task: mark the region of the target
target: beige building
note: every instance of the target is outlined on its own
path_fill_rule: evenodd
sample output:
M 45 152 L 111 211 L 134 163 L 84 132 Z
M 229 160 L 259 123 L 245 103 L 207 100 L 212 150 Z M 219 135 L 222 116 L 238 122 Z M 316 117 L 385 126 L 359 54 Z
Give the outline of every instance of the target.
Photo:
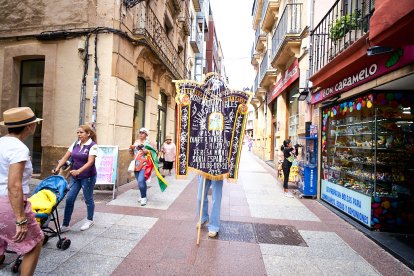
M 37 116 L 45 119 L 28 145 L 33 152 L 34 171 L 46 176 L 76 137 L 76 130 L 79 124 L 88 123 L 96 126 L 99 145 L 119 145 L 118 183 L 126 183 L 126 171 L 130 158 L 127 150 L 135 138 L 136 131 L 145 125 L 150 131 L 150 139 L 158 145 L 164 141 L 165 135 L 175 135 L 175 88 L 171 80 L 185 78 L 187 74 L 186 64 L 190 59 L 187 55 L 189 37 L 196 11 L 200 9 L 201 1 L 178 0 L 146 1 L 135 4 L 131 1 L 106 0 L 97 2 L 84 0 L 70 1 L 56 1 L 46 0 L 34 5 L 32 1 L 22 0 L 18 6 L 8 1 L 2 8 L 0 26 L 0 112 L 12 107 L 25 105 L 33 108 Z
M 280 147 L 285 139 L 290 138 L 294 144 L 299 143 L 304 144 L 305 128 L 305 122 L 311 121 L 311 107 L 305 99 L 306 95 L 309 63 L 308 50 L 309 46 L 308 31 L 309 22 L 307 1 L 279 0 L 255 0 L 253 6 L 253 28 L 255 32 L 255 38 L 252 49 L 252 64 L 257 72 L 253 88 L 255 95 L 254 103 L 257 118 L 254 129 L 254 152 L 264 160 L 273 160 L 276 165 L 280 152 Z M 303 97 L 299 98 L 301 91 Z

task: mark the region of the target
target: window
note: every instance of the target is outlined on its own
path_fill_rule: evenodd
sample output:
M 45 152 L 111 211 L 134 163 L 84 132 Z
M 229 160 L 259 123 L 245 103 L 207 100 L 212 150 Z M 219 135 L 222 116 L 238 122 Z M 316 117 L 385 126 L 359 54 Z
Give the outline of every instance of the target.
M 165 93 L 164 92 L 160 92 L 158 102 L 158 108 L 157 125 L 158 129 L 157 134 L 157 139 L 156 144 L 157 142 L 157 148 L 160 149 L 163 142 L 164 142 L 166 134 L 166 121 L 167 101 L 167 97 Z
M 20 83 L 19 106 L 27 106 L 32 109 L 37 117 L 43 117 L 43 91 L 44 71 L 45 63 L 44 59 L 37 59 L 35 60 L 26 60 L 21 62 Z M 40 174 L 42 149 L 41 144 L 41 132 L 42 126 L 41 124 L 37 126 L 35 134 L 24 141 L 24 142 L 31 152 L 32 157 L 33 171 Z
M 134 109 L 133 128 L 133 134 L 132 141 L 135 141 L 137 132 L 140 128 L 145 126 L 145 109 L 146 87 L 146 82 L 143 78 L 139 77 L 138 82 L 135 93 Z

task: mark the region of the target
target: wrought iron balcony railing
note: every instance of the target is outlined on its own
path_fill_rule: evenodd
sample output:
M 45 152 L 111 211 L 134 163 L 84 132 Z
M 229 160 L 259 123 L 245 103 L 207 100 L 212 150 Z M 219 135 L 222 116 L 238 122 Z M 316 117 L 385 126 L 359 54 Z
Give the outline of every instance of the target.
M 313 75 L 361 37 L 369 31 L 369 23 L 374 7 L 374 0 L 363 0 L 345 1 L 337 0 L 322 20 L 314 29 L 311 33 L 311 41 L 312 45 L 311 54 L 311 75 Z
M 254 40 L 255 49 L 260 51 L 260 50 L 264 48 L 263 42 L 261 45 L 260 43 L 260 39 L 264 40 L 265 42 L 266 38 L 266 33 L 261 30 L 258 26 L 255 32 L 255 42 Z
M 298 3 L 294 4 L 287 4 L 281 16 L 275 31 L 272 38 L 272 61 L 279 51 L 285 39 L 289 36 L 296 35 L 300 35 L 303 29 L 302 26 L 302 3 Z
M 262 61 L 260 65 L 260 76 L 259 83 L 261 83 L 267 71 L 270 66 L 268 54 L 268 51 L 266 51 L 263 57 Z
M 174 76 L 176 78 L 183 78 L 185 73 L 185 68 L 183 60 L 178 53 L 178 52 L 174 45 L 169 38 L 165 30 L 150 7 L 144 2 L 137 5 L 137 25 L 133 32 L 137 35 L 142 35 L 150 46 Z
M 190 38 L 190 44 L 192 48 L 195 53 L 200 53 L 202 49 L 202 34 L 195 25 L 194 27 L 193 25 Z
M 256 93 L 258 88 L 259 88 L 259 71 L 256 75 L 253 86 L 253 93 Z

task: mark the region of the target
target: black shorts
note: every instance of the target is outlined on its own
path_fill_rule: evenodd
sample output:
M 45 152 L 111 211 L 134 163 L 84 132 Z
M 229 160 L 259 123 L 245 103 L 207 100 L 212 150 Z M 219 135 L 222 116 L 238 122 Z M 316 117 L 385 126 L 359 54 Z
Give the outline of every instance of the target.
M 171 170 L 173 167 L 173 162 L 165 161 L 163 162 L 164 166 L 163 164 L 163 169 L 167 170 Z

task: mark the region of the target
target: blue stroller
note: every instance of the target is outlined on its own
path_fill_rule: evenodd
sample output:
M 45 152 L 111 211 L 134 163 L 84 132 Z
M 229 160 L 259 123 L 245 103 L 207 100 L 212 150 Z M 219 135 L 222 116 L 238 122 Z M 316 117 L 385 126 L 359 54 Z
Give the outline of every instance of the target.
M 63 176 L 57 175 L 53 175 L 48 177 L 41 181 L 32 194 L 34 195 L 43 190 L 48 190 L 52 192 L 56 197 L 56 202 L 49 213 L 35 212 L 35 216 L 39 223 L 41 228 L 44 233 L 44 239 L 43 244 L 46 244 L 50 238 L 57 236 L 58 240 L 56 245 L 58 249 L 66 250 L 70 247 L 71 241 L 65 237 L 61 238 L 61 231 L 58 212 L 57 207 L 64 198 L 68 190 L 68 184 L 66 180 Z M 22 260 L 22 256 L 18 256 L 11 269 L 14 273 L 18 273 Z M 51 228 L 48 224 L 52 221 L 54 223 L 55 229 Z
M 61 232 L 58 212 L 57 207 L 64 198 L 68 190 L 68 184 L 66 180 L 63 176 L 57 175 L 53 175 L 44 179 L 36 188 L 33 194 L 35 194 L 42 190 L 46 189 L 52 191 L 56 196 L 56 203 L 53 207 L 50 213 L 36 213 L 36 218 L 40 220 L 40 225 L 45 235 L 44 244 L 52 237 L 58 236 L 57 248 L 60 249 L 65 250 L 69 248 L 71 243 L 69 239 L 61 237 Z M 51 228 L 49 224 L 52 220 L 54 223 L 55 229 Z

